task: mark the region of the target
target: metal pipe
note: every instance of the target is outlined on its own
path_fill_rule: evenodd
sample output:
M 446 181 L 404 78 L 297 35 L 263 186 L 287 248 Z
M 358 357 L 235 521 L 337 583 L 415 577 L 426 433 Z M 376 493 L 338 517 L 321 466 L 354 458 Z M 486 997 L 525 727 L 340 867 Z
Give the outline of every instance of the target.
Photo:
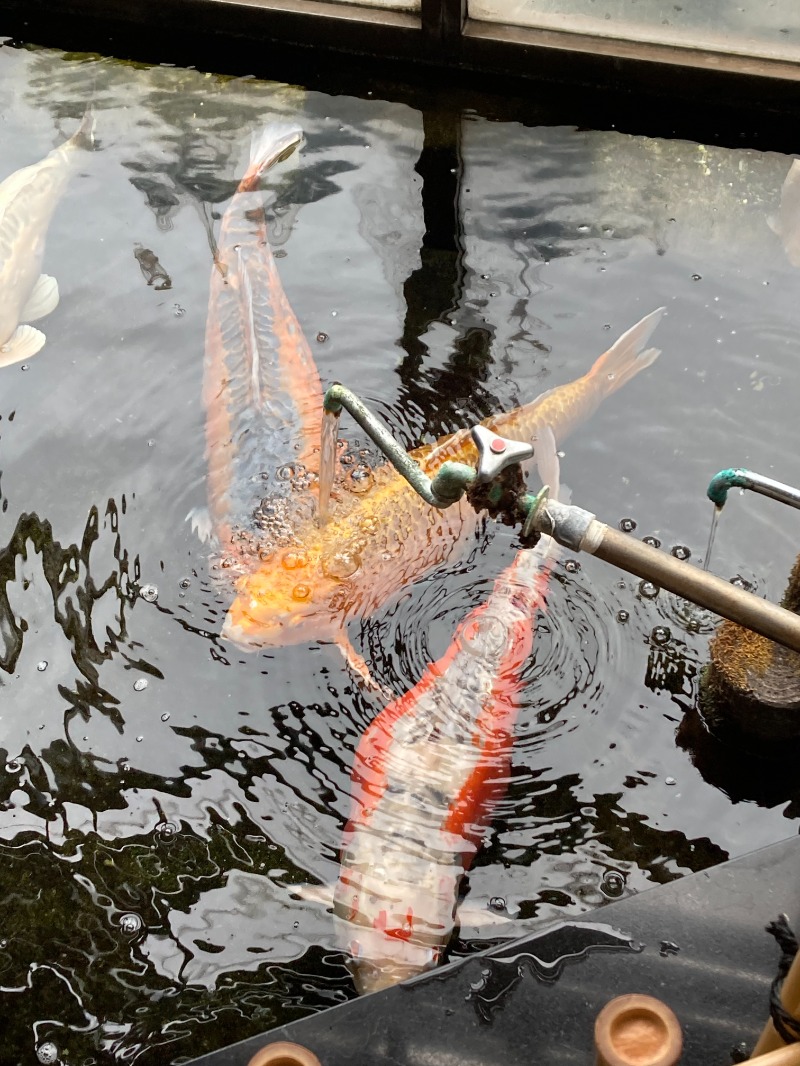
M 344 407 L 369 436 L 395 468 L 427 503 L 440 509 L 448 507 L 460 498 L 475 478 L 475 472 L 472 467 L 457 462 L 445 462 L 432 481 L 385 427 L 351 391 L 339 383 L 333 383 L 325 393 L 323 405 L 325 410 L 336 416 Z
M 547 501 L 532 518 L 532 526 L 540 532 L 546 533 L 571 550 L 585 551 L 640 578 L 651 582 L 768 638 L 794 651 L 800 652 L 800 616 L 731 584 L 724 580 L 607 526 L 583 509 Z
M 712 478 L 707 490 L 707 496 L 719 509 L 725 504 L 729 490 L 735 487 L 751 490 L 790 506 L 800 509 L 800 490 L 749 470 L 741 468 L 732 468 L 721 471 Z

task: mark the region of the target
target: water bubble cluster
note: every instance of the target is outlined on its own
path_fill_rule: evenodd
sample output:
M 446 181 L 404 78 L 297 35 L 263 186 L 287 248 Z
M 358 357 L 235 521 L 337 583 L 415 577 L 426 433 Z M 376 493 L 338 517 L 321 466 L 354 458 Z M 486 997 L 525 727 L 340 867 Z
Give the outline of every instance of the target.
M 36 1050 L 37 1061 L 45 1066 L 51 1066 L 59 1061 L 59 1056 L 57 1047 L 53 1042 L 47 1041 L 39 1045 Z

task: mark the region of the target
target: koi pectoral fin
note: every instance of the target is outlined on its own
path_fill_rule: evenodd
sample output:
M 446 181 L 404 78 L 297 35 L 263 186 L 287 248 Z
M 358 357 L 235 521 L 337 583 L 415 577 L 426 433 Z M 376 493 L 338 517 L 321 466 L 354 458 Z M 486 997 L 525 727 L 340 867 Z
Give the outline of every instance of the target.
M 0 347 L 0 367 L 8 366 L 31 358 L 39 352 L 44 345 L 46 340 L 44 333 L 29 325 L 21 325 L 15 331 L 7 342 Z
M 212 544 L 215 540 L 212 521 L 207 507 L 201 506 L 190 509 L 185 520 L 189 522 L 192 530 L 203 543 Z
M 57 281 L 54 277 L 46 274 L 41 274 L 36 282 L 32 291 L 20 315 L 21 320 L 27 322 L 35 321 L 52 312 L 57 306 L 59 302 L 59 293 Z

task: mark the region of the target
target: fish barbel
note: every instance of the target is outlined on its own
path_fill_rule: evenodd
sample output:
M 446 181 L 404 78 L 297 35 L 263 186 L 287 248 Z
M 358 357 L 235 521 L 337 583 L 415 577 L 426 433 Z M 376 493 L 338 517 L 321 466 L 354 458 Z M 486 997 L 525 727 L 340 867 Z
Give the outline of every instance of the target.
M 272 507 L 289 523 L 285 505 L 292 486 L 273 477 L 290 462 L 313 470 L 319 446 L 322 407 L 319 375 L 304 334 L 284 292 L 268 240 L 263 194 L 258 190 L 263 173 L 290 155 L 303 138 L 301 128 L 285 123 L 271 123 L 252 139 L 249 166 L 223 216 L 211 278 L 205 345 L 204 390 L 209 521 L 194 518 L 201 534 L 214 533 L 226 561 L 233 563 L 232 576 L 257 564 L 260 538 L 254 516 L 266 511 L 265 497 L 274 496 Z
M 0 183 L 0 368 L 33 357 L 45 344 L 45 334 L 28 323 L 53 312 L 59 301 L 58 285 L 54 278 L 41 272 L 47 230 L 57 205 L 75 168 L 79 149 L 92 147 L 94 120 L 88 110 L 75 134 L 37 163 L 17 170 Z
M 351 779 L 351 817 L 344 834 L 339 877 L 332 896 L 339 943 L 349 956 L 349 966 L 359 993 L 376 991 L 436 966 L 455 928 L 460 879 L 471 863 L 496 804 L 507 786 L 515 723 L 520 702 L 522 668 L 531 654 L 537 610 L 544 609 L 550 566 L 558 545 L 545 535 L 533 549 L 519 551 L 513 563 L 498 577 L 488 598 L 459 625 L 445 655 L 427 668 L 418 685 L 390 704 L 372 722 L 357 745 Z M 558 463 L 552 431 L 544 430 L 546 455 L 538 468 L 558 495 Z M 555 473 L 544 475 L 543 464 Z
M 237 582 L 235 598 L 227 614 L 222 634 L 245 647 L 284 645 L 319 639 L 337 641 L 356 670 L 361 662 L 347 641 L 343 628 L 349 619 L 369 614 L 405 586 L 448 559 L 475 530 L 479 518 L 466 500 L 441 511 L 426 504 L 389 464 L 376 469 L 372 486 L 364 493 L 341 491 L 330 520 L 321 527 L 315 517 L 306 518 L 293 528 L 291 538 Z M 657 359 L 658 349 L 643 349 L 663 312 L 663 307 L 649 314 L 624 334 L 584 375 L 571 383 L 547 391 L 527 405 L 490 418 L 483 423 L 498 434 L 516 440 L 533 441 L 542 426 L 551 426 L 559 446 L 576 425 L 588 418 L 604 399 Z M 469 431 L 462 430 L 412 454 L 430 476 L 448 459 L 475 465 L 478 455 Z

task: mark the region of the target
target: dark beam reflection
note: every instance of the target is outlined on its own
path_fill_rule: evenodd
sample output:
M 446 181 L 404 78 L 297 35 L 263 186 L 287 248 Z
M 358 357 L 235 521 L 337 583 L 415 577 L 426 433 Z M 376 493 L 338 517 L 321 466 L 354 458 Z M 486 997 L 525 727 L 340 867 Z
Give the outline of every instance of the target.
M 470 271 L 465 259 L 462 197 L 464 166 L 461 150 L 462 115 L 455 110 L 423 111 L 424 144 L 415 169 L 422 179 L 422 200 L 425 230 L 420 253 L 421 265 L 408 276 L 403 288 L 407 311 L 399 343 L 406 353 L 398 369 L 402 384 L 401 397 L 421 414 L 423 430 L 438 436 L 461 427 L 467 420 L 480 421 L 500 406 L 485 384 L 492 362 L 493 328 L 467 306 L 464 296 Z M 451 353 L 442 367 L 428 365 L 429 350 L 424 336 L 437 321 L 456 331 Z

